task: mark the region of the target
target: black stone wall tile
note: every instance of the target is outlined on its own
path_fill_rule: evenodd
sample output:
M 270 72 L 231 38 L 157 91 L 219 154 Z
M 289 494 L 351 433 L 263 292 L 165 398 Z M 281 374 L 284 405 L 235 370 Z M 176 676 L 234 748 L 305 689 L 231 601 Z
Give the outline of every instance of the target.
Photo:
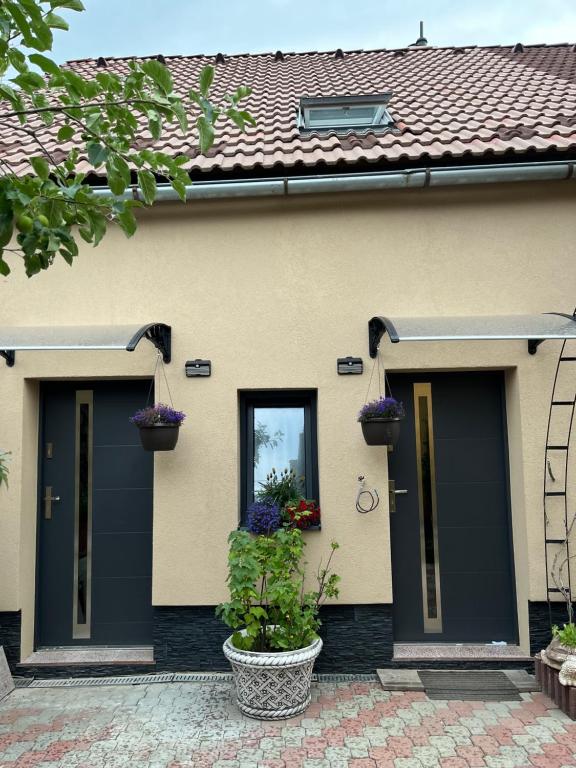
M 31 666 L 27 665 L 18 665 L 13 673 L 20 677 L 31 677 L 36 679 L 85 678 L 130 676 L 154 674 L 158 671 L 155 664 L 137 664 L 133 665 L 125 664 L 94 664 L 76 665 L 56 665 L 52 666 L 46 665 Z
M 567 606 L 565 602 L 554 602 L 549 604 L 545 601 L 529 601 L 529 622 L 530 644 L 530 653 L 533 655 L 547 647 L 552 638 L 551 626 L 557 625 L 561 627 L 568 622 Z M 576 614 L 576 602 L 574 608 Z
M 340 673 L 351 674 L 372 673 L 378 668 L 390 667 L 392 663 L 393 647 L 392 608 L 391 604 L 374 604 L 370 605 L 340 606 L 324 606 L 321 610 L 322 625 L 319 633 L 324 643 L 323 649 L 315 664 L 315 671 L 322 673 Z
M 231 632 L 215 615 L 215 606 L 181 606 L 169 607 L 154 607 L 153 630 L 154 658 L 158 671 L 221 671 L 228 670 L 229 666 L 222 650 L 222 645 Z
M 377 668 L 391 665 L 392 651 L 392 605 L 346 605 L 324 606 L 321 611 L 322 626 L 320 632 L 325 646 L 315 665 L 316 672 L 361 673 L 371 673 Z M 222 644 L 231 632 L 216 616 L 212 606 L 188 606 L 184 607 L 154 607 L 154 657 L 158 671 L 226 671 L 230 668 L 222 650 Z
M 21 611 L 9 611 L 5 612 L 0 612 L 0 646 L 3 646 L 10 670 L 14 674 L 15 668 L 20 660 L 21 617 Z

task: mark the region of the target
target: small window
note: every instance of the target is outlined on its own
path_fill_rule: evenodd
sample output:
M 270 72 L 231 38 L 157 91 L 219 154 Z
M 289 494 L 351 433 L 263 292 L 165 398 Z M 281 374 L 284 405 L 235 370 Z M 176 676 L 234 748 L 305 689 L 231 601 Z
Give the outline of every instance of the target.
M 245 522 L 246 512 L 267 476 L 273 468 L 279 473 L 285 469 L 292 469 L 301 479 L 301 492 L 304 497 L 319 501 L 318 482 L 316 392 L 307 390 L 271 391 L 240 392 L 241 482 L 241 523 Z
M 301 130 L 365 130 L 369 128 L 388 128 L 394 124 L 387 108 L 391 93 L 378 95 L 362 96 L 310 98 L 301 98 L 298 123 Z

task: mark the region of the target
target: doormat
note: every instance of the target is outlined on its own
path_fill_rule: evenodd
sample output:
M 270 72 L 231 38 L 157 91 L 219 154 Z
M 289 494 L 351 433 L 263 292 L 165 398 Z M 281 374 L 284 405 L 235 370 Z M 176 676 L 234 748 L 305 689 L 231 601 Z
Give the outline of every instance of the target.
M 521 697 L 516 687 L 502 671 L 466 671 L 452 670 L 450 671 L 417 671 L 428 698 L 435 700 L 466 700 L 489 701 L 521 701 Z

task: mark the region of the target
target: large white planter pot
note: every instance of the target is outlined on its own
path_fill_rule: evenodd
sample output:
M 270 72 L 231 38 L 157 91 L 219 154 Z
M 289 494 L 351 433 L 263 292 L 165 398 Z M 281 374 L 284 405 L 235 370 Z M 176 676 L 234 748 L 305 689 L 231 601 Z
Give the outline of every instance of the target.
M 14 683 L 6 660 L 5 653 L 2 646 L 0 646 L 0 700 L 1 700 L 15 689 Z
M 547 648 L 541 652 L 541 658 L 544 663 L 557 670 L 560 670 L 565 662 L 574 655 L 574 648 L 563 646 L 557 638 L 553 638 L 551 642 Z
M 312 673 L 314 662 L 323 647 L 320 637 L 307 647 L 294 651 L 264 653 L 240 650 L 232 646 L 231 637 L 224 642 L 223 650 L 232 667 L 238 705 L 244 714 L 257 719 L 267 720 L 286 719 L 304 712 L 310 703 L 311 697 L 310 693 Z

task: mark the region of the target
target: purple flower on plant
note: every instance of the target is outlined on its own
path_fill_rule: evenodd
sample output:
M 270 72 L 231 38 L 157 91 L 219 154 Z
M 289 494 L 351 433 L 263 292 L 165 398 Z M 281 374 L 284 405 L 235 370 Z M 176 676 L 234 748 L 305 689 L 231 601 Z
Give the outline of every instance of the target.
M 282 523 L 282 518 L 279 506 L 270 500 L 265 499 L 260 501 L 256 501 L 248 508 L 248 521 L 247 526 L 249 531 L 254 534 L 261 535 L 265 535 L 270 534 L 279 529 Z
M 404 417 L 405 413 L 403 404 L 392 397 L 386 397 L 380 396 L 379 398 L 368 403 L 363 406 L 358 415 L 358 421 L 363 422 L 375 419 L 400 419 Z
M 186 417 L 184 413 L 176 410 L 169 406 L 161 403 L 137 411 L 129 420 L 138 427 L 149 427 L 157 425 L 180 426 Z

